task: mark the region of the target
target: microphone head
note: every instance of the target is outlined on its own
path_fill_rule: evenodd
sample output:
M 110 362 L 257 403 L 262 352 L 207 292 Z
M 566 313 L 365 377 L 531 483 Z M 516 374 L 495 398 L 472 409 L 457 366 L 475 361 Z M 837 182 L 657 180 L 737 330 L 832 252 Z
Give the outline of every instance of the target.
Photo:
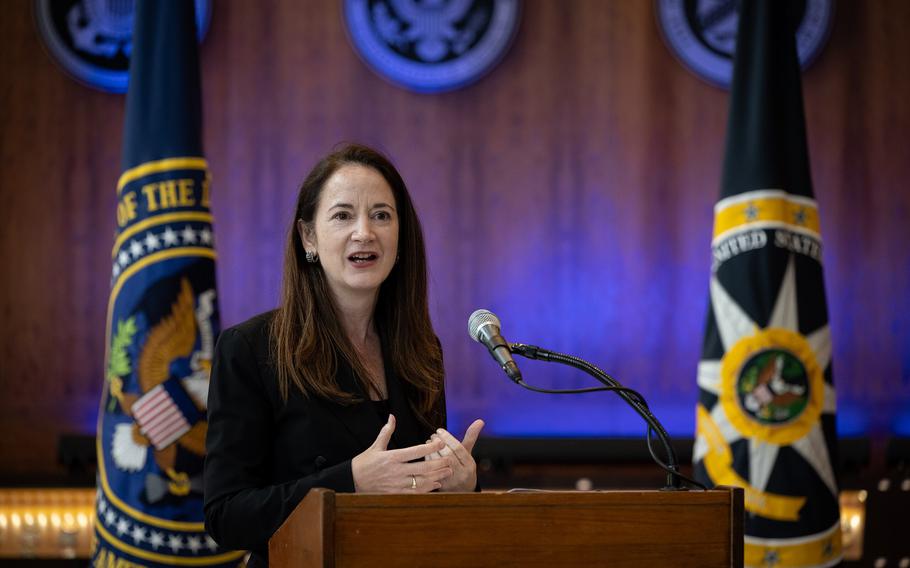
M 471 337 L 475 341 L 480 342 L 479 333 L 482 328 L 489 325 L 493 325 L 501 329 L 501 323 L 497 316 L 488 310 L 484 309 L 478 309 L 469 316 L 468 325 L 468 330 Z

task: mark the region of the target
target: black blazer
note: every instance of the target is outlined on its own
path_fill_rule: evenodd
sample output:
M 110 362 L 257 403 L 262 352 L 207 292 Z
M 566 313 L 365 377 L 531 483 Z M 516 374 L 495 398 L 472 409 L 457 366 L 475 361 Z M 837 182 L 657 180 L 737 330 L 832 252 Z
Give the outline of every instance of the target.
M 306 398 L 292 386 L 287 403 L 280 398 L 275 367 L 270 361 L 268 326 L 275 312 L 268 312 L 222 332 L 216 345 L 208 397 L 208 428 L 204 474 L 204 506 L 206 531 L 224 548 L 251 550 L 251 567 L 267 560 L 269 539 L 312 487 L 322 487 L 341 492 L 354 492 L 350 460 L 370 446 L 387 420 L 363 392 L 349 365 L 338 356 L 337 382 L 343 390 L 361 395 L 365 402 L 346 406 L 313 396 Z M 396 418 L 396 426 L 389 447 L 405 447 L 424 443 L 436 428 L 445 426 L 445 399 L 440 400 L 440 423 L 429 429 L 419 421 L 408 405 L 408 385 L 401 383 L 388 364 L 385 369 L 390 409 Z

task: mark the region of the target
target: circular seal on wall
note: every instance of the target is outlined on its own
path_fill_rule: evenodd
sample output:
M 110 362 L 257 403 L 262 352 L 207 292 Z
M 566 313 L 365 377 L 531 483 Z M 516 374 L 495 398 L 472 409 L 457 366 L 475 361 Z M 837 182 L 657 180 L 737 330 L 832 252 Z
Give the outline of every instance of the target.
M 706 81 L 722 88 L 729 88 L 732 80 L 733 64 L 737 31 L 739 2 L 735 0 L 655 0 L 657 17 L 663 38 L 674 54 L 687 68 Z M 833 0 L 791 0 L 800 4 L 802 14 L 796 36 L 797 50 L 802 68 L 806 69 L 817 57 L 827 40 L 833 19 Z
M 134 4 L 133 0 L 36 0 L 34 6 L 37 27 L 41 38 L 52 58 L 70 75 L 83 84 L 108 92 L 123 93 L 127 90 L 132 39 Z M 195 0 L 197 29 L 200 43 L 206 34 L 211 15 L 211 0 Z
M 520 13 L 519 0 L 344 0 L 344 18 L 351 42 L 362 59 L 378 74 L 396 84 L 417 92 L 439 92 L 453 90 L 475 82 L 493 68 L 505 55 L 517 30 Z

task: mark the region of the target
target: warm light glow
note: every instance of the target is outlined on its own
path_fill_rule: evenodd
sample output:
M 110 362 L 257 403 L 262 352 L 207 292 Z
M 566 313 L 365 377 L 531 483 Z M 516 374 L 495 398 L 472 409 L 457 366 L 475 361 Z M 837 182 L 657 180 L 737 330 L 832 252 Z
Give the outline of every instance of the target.
M 863 541 L 865 520 L 865 500 L 867 496 L 866 492 L 862 490 L 847 490 L 840 493 L 841 522 L 843 542 L 843 552 L 845 560 L 861 560 L 863 555 L 862 545 Z
M 858 529 L 861 523 L 861 519 L 859 515 L 855 514 L 851 516 L 850 521 L 850 528 L 854 530 Z
M 88 558 L 91 553 L 91 527 L 94 521 L 95 490 L 86 488 L 59 489 L 55 488 L 39 489 L 12 489 L 0 488 L 0 565 L 4 558 L 16 557 L 25 551 L 40 558 Z

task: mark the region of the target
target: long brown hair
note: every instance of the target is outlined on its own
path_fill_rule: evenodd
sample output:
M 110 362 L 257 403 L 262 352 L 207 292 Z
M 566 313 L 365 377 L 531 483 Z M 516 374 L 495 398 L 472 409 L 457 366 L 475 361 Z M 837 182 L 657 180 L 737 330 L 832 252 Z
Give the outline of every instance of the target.
M 404 384 L 411 406 L 419 418 L 428 425 L 437 426 L 444 374 L 441 350 L 429 317 L 426 255 L 422 230 L 404 181 L 391 162 L 379 152 L 364 145 L 347 144 L 326 156 L 316 164 L 300 186 L 295 211 L 287 237 L 280 305 L 272 321 L 270 330 L 280 393 L 286 401 L 292 384 L 305 396 L 315 395 L 346 404 L 358 402 L 360 398 L 341 389 L 335 378 L 338 354 L 348 362 L 366 394 L 375 388 L 369 380 L 363 364 L 341 326 L 333 298 L 321 263 L 306 263 L 304 247 L 296 226 L 298 218 L 311 228 L 325 182 L 342 166 L 351 164 L 369 167 L 380 173 L 392 189 L 399 218 L 398 261 L 380 288 L 373 320 L 380 338 L 386 365 L 391 367 Z

